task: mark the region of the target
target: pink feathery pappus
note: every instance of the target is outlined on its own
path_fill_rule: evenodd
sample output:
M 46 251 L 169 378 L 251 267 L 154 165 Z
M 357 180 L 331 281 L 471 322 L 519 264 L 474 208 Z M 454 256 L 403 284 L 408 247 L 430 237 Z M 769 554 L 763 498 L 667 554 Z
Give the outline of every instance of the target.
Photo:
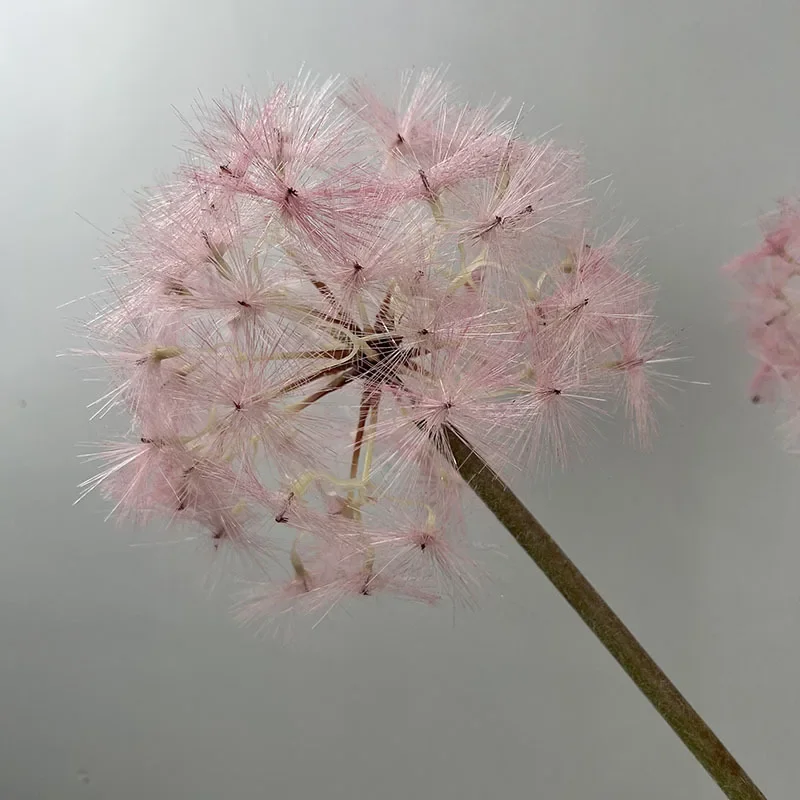
M 100 416 L 119 411 L 130 423 L 129 435 L 95 448 L 98 472 L 82 485 L 83 494 L 100 487 L 121 518 L 188 526 L 219 549 L 243 550 L 266 576 L 238 605 L 240 616 L 260 622 L 300 611 L 322 618 L 341 603 L 387 593 L 429 604 L 445 597 L 464 604 L 473 599 L 479 572 L 463 524 L 464 482 L 454 467 L 453 441 L 465 441 L 495 472 L 508 478 L 546 462 L 562 463 L 620 399 L 644 439 L 654 430 L 652 405 L 658 398 L 648 366 L 662 355 L 652 312 L 652 289 L 632 266 L 631 251 L 616 234 L 603 240 L 591 231 L 589 192 L 580 154 L 547 139 L 525 140 L 517 117 L 503 118 L 506 105 L 478 106 L 462 103 L 440 69 L 405 73 L 398 103 L 386 103 L 366 85 L 302 75 L 263 98 L 244 92 L 197 107 L 184 162 L 162 186 L 148 190 L 110 256 L 111 290 L 88 325 L 89 344 L 81 352 L 104 359 L 112 383 L 94 408 Z M 759 297 L 748 317 L 787 336 L 796 334 L 794 316 L 783 312 L 784 273 L 753 276 L 753 258 L 736 271 Z M 795 377 L 800 361 L 780 337 L 757 337 L 764 382 Z M 787 210 L 758 257 L 770 263 L 786 258 L 798 247 L 797 212 Z
M 784 427 L 790 447 L 796 446 L 800 427 L 800 199 L 788 199 L 781 202 L 776 212 L 762 219 L 762 241 L 757 247 L 730 261 L 722 270 L 740 285 L 741 291 L 736 307 L 744 322 L 748 346 L 757 363 L 750 387 L 750 398 L 754 404 L 769 403 L 777 405 L 787 420 Z

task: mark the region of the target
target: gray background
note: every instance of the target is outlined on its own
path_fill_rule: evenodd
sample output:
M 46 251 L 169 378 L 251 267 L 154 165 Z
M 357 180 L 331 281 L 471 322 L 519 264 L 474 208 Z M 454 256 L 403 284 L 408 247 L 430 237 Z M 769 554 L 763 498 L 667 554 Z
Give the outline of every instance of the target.
M 756 239 L 755 218 L 779 196 L 800 189 L 800 13 L 796 2 L 712 1 L 470 0 L 232 0 L 32 0 L 0 4 L 0 255 L 0 799 L 5 800 L 204 800 L 350 798 L 700 800 L 721 797 L 708 778 L 555 592 L 480 508 L 471 519 L 492 581 L 478 612 L 457 614 L 385 601 L 343 614 L 287 645 L 253 638 L 230 621 L 225 592 L 206 593 L 207 562 L 192 546 L 130 547 L 159 535 L 107 526 L 100 497 L 72 509 L 76 483 L 88 474 L 75 460 L 78 443 L 98 438 L 84 407 L 95 395 L 72 361 L 53 357 L 69 346 L 69 312 L 55 307 L 103 285 L 93 263 L 102 238 L 76 211 L 107 232 L 130 209 L 128 194 L 174 166 L 182 128 L 171 106 L 186 112 L 197 95 L 292 75 L 304 60 L 315 71 L 365 75 L 387 88 L 404 66 L 446 64 L 471 100 L 507 93 L 536 107 L 524 123 L 531 134 L 559 125 L 562 139 L 585 144 L 595 177 L 613 173 L 615 214 L 637 218 L 650 273 L 662 286 L 660 313 L 693 358 L 679 367 L 686 379 L 711 382 L 672 393 L 654 452 L 635 452 L 614 428 L 568 471 L 523 488 L 532 506 L 773 800 L 796 797 L 800 778 L 800 585 L 798 581 L 800 460 L 781 451 L 770 412 L 746 402 L 750 362 L 727 308 L 731 293 L 716 267 Z

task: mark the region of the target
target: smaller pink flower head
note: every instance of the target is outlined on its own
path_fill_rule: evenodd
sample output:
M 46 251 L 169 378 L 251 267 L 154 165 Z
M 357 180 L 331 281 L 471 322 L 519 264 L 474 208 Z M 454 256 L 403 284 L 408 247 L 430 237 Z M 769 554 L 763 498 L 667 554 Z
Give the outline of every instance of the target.
M 764 236 L 760 246 L 730 262 L 723 270 L 739 283 L 743 291 L 743 297 L 737 304 L 745 321 L 748 346 L 759 362 L 749 390 L 753 403 L 775 402 L 794 418 L 800 405 L 800 316 L 798 310 L 800 299 L 800 200 L 784 200 L 777 213 L 763 220 Z M 791 421 L 786 430 L 793 439 L 799 427 Z

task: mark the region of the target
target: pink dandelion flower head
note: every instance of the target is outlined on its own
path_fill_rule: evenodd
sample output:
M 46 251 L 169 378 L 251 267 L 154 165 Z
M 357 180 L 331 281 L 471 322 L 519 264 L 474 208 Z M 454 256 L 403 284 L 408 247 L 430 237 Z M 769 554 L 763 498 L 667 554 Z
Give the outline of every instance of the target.
M 800 199 L 782 201 L 777 211 L 762 220 L 762 242 L 758 246 L 728 263 L 722 270 L 737 282 L 742 290 L 737 304 L 739 313 L 745 323 L 748 347 L 757 361 L 750 387 L 750 399 L 756 404 L 769 402 L 778 405 L 787 419 L 786 430 L 791 445 L 795 445 L 800 428 Z
M 83 484 L 84 493 L 100 486 L 119 515 L 142 523 L 155 517 L 200 531 L 217 550 L 243 551 L 275 580 L 256 584 L 238 606 L 247 620 L 305 611 L 321 617 L 343 602 L 388 593 L 428 603 L 444 597 L 469 603 L 478 575 L 463 524 L 464 491 L 448 444 L 456 435 L 500 474 L 511 477 L 539 462 L 562 462 L 620 397 L 643 438 L 653 433 L 653 370 L 664 349 L 656 340 L 651 288 L 631 266 L 631 253 L 618 235 L 602 242 L 589 228 L 588 190 L 580 155 L 549 140 L 525 141 L 517 119 L 503 120 L 504 106 L 471 106 L 460 101 L 440 70 L 405 74 L 399 102 L 386 104 L 367 86 L 301 76 L 261 99 L 244 93 L 199 108 L 185 162 L 165 185 L 148 192 L 114 252 L 108 301 L 89 323 L 90 353 L 106 360 L 113 384 L 95 406 L 100 415 L 119 410 L 130 423 L 130 434 L 91 453 L 99 472 Z M 750 263 L 737 271 L 760 297 L 749 318 L 786 336 L 753 335 L 765 368 L 761 383 L 795 379 L 799 362 L 786 348 L 795 320 L 781 305 L 793 270 L 756 276 Z M 780 266 L 798 247 L 797 214 L 787 210 L 761 259 Z

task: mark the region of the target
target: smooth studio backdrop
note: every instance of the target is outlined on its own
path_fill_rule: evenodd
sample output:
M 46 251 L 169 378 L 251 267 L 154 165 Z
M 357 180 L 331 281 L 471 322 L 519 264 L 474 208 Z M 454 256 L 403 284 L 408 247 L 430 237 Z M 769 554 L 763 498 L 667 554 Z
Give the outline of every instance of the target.
M 520 487 L 533 509 L 773 800 L 797 797 L 800 739 L 800 458 L 781 451 L 771 411 L 747 402 L 750 361 L 728 309 L 732 292 L 717 267 L 757 239 L 756 217 L 782 195 L 800 190 L 800 11 L 795 0 L 677 0 L 671 3 L 576 0 L 251 0 L 30 0 L 0 3 L 0 258 L 0 799 L 5 800 L 301 800 L 541 798 L 545 800 L 717 800 L 721 795 L 671 732 L 539 572 L 478 504 L 469 519 L 491 582 L 476 613 L 420 608 L 385 599 L 340 613 L 286 645 L 239 630 L 229 617 L 226 592 L 206 592 L 207 562 L 193 545 L 131 546 L 165 539 L 156 525 L 140 532 L 104 523 L 107 508 L 98 496 L 72 508 L 77 483 L 89 475 L 75 455 L 102 432 L 88 422 L 86 407 L 97 391 L 72 360 L 55 356 L 77 343 L 68 333 L 77 309 L 57 305 L 103 288 L 95 259 L 107 233 L 130 211 L 130 193 L 176 166 L 183 129 L 175 111 L 243 84 L 262 92 L 306 63 L 314 72 L 362 75 L 391 90 L 402 67 L 451 64 L 450 76 L 475 103 L 502 94 L 534 107 L 523 123 L 527 134 L 553 129 L 566 143 L 584 143 L 594 178 L 613 174 L 610 219 L 636 218 L 650 277 L 661 285 L 659 313 L 691 359 L 675 367 L 690 383 L 670 395 L 653 452 L 636 452 L 614 425 L 567 471 Z

